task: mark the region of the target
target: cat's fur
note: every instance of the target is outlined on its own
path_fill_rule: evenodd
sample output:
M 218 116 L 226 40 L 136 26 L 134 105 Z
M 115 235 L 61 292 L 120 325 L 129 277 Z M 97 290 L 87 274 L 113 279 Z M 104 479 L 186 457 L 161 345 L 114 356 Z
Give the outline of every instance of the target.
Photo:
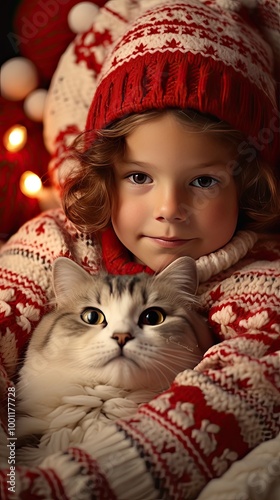
M 17 436 L 21 444 L 28 437 L 36 435 L 40 438 L 39 449 L 29 446 L 20 450 L 19 459 L 26 463 L 39 462 L 45 455 L 85 441 L 109 420 L 135 413 L 139 404 L 146 402 L 169 386 L 178 372 L 195 366 L 212 342 L 208 327 L 195 310 L 197 303 L 195 297 L 197 282 L 195 262 L 190 258 L 182 256 L 157 275 L 151 276 L 145 273 L 129 276 L 114 276 L 103 273 L 92 277 L 70 259 L 60 258 L 54 262 L 53 281 L 56 304 L 56 309 L 44 317 L 34 332 L 28 348 L 25 361 L 20 373 L 17 388 L 18 409 Z M 106 321 L 94 326 L 83 321 L 96 318 L 103 319 L 101 311 Z M 162 323 L 154 325 L 145 324 L 147 309 L 149 322 L 155 322 L 157 317 Z M 96 312 L 90 308 L 100 309 L 100 316 Z

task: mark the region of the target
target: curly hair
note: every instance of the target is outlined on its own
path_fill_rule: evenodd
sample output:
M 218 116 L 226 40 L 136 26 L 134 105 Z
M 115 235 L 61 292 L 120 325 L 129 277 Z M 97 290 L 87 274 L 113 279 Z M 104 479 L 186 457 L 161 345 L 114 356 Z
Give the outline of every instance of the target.
M 64 210 L 67 216 L 79 230 L 88 233 L 96 233 L 106 228 L 110 223 L 112 202 L 115 190 L 114 173 L 114 163 L 123 156 L 125 149 L 125 139 L 137 126 L 157 118 L 165 113 L 171 113 L 181 122 L 185 124 L 194 131 L 210 134 L 234 147 L 236 152 L 232 174 L 235 178 L 237 184 L 239 199 L 239 210 L 238 229 L 250 229 L 258 232 L 273 231 L 279 228 L 279 222 L 280 204 L 278 194 L 277 180 L 272 168 L 260 159 L 256 150 L 248 142 L 240 132 L 232 129 L 228 124 L 208 115 L 203 115 L 193 110 L 183 110 L 174 109 L 161 111 L 149 111 L 145 113 L 131 115 L 102 130 L 85 132 L 76 138 L 69 152 L 76 166 L 67 178 L 62 188 L 62 202 Z

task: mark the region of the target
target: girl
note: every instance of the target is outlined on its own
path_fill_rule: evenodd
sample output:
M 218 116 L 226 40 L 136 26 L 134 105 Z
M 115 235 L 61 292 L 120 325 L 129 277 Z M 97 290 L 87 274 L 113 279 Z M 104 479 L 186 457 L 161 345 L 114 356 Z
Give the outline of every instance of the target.
M 280 322 L 279 293 L 280 240 L 276 235 L 262 233 L 278 229 L 279 213 L 275 175 L 279 129 L 270 49 L 249 21 L 245 10 L 236 13 L 237 2 L 187 0 L 162 2 L 139 3 L 144 13 L 124 31 L 125 3 L 107 2 L 95 26 L 103 27 L 108 15 L 122 20 L 122 37 L 115 43 L 103 67 L 88 114 L 85 134 L 78 138 L 69 165 L 75 167 L 65 177 L 62 200 L 64 210 L 52 210 L 27 223 L 2 249 L 1 320 L 1 338 L 2 373 L 10 392 L 18 361 L 35 326 L 45 312 L 52 297 L 51 280 L 52 263 L 59 254 L 70 257 L 93 274 L 102 266 L 112 273 L 156 272 L 183 254 L 196 259 L 200 282 L 198 292 L 203 310 L 218 342 L 207 352 L 199 365 L 178 375 L 169 390 L 140 409 L 135 416 L 111 425 L 95 441 L 49 457 L 38 468 L 17 470 L 16 486 L 18 497 L 32 494 L 32 498 L 124 498 L 128 499 L 195 498 L 211 479 L 220 476 L 236 461 L 265 441 L 273 442 L 279 432 L 279 326 Z M 8 468 L 2 472 L 2 497 L 9 498 Z M 249 486 L 241 482 L 232 495 L 245 494 Z M 6 410 L 3 414 L 3 429 L 9 430 Z M 226 11 L 223 4 L 236 9 Z M 50 101 L 48 113 L 54 112 Z

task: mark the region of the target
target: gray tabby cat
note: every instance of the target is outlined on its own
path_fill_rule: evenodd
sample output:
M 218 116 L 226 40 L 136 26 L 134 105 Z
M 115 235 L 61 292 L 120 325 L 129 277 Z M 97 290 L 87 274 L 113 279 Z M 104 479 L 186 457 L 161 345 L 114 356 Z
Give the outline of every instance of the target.
M 18 408 L 17 437 L 21 445 L 32 436 L 38 437 L 36 446 L 26 446 L 18 451 L 18 459 L 24 463 L 38 463 L 48 454 L 65 449 L 70 445 L 84 442 L 109 421 L 135 413 L 139 404 L 147 402 L 168 387 L 180 371 L 193 368 L 201 359 L 202 355 L 212 344 L 212 339 L 205 321 L 196 312 L 197 302 L 195 295 L 197 281 L 195 261 L 188 257 L 181 257 L 158 274 L 153 276 L 143 273 L 135 275 L 114 276 L 102 273 L 93 277 L 69 259 L 59 257 L 53 265 L 53 284 L 57 308 L 44 317 L 34 332 L 28 348 L 24 364 L 20 372 L 17 387 Z

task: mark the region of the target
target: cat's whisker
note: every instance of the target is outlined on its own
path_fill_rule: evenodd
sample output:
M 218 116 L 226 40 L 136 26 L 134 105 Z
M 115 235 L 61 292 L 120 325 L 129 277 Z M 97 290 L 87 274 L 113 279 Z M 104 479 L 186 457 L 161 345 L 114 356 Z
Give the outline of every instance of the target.
M 161 352 L 168 355 L 170 354 L 170 356 L 174 357 L 182 355 L 182 356 L 186 356 L 186 354 L 190 355 L 194 354 L 197 355 L 198 351 L 197 347 L 196 350 L 188 346 L 185 346 L 181 345 L 178 347 L 163 347 L 160 349 L 160 353 Z
M 174 379 L 179 372 L 191 369 L 190 367 L 191 365 L 190 361 L 189 363 L 184 362 L 186 363 L 179 363 L 175 365 L 169 365 L 168 369 L 169 369 L 170 374 L 172 374 L 171 381 Z M 193 363 L 193 366 L 195 366 L 195 363 Z
M 176 369 L 174 367 L 174 369 L 168 364 L 167 366 L 166 361 L 160 361 L 160 359 L 156 359 L 155 361 L 154 359 L 154 367 L 155 365 L 164 367 L 164 369 L 169 371 L 169 372 L 173 374 L 176 373 Z
M 53 274 L 54 294 L 46 309 L 55 305 L 52 311 L 44 316 L 31 337 L 25 358 L 19 358 L 17 365 L 20 369 L 16 392 L 20 417 L 17 422 L 18 437 L 24 439 L 33 434 L 40 436 L 40 445 L 35 449 L 36 444 L 26 443 L 24 460 L 37 465 L 44 456 L 61 450 L 70 443 L 76 445 L 85 441 L 109 421 L 135 412 L 138 405 L 151 400 L 153 396 L 167 389 L 180 371 L 194 368 L 203 355 L 196 341 L 196 332 L 200 325 L 195 311 L 198 301 L 194 296 L 196 285 L 196 266 L 192 259 L 182 257 L 152 277 L 146 273 L 135 275 L 110 275 L 104 272 L 91 276 L 70 259 L 60 258 L 55 261 Z M 7 360 L 6 366 L 13 374 L 16 366 Z
M 162 375 L 166 380 L 166 377 L 163 371 L 159 368 L 155 368 L 155 364 L 158 360 L 153 359 L 153 363 L 150 362 L 150 359 L 141 358 L 141 370 L 145 370 L 146 376 L 147 377 L 143 377 L 143 379 L 142 388 L 145 389 L 146 388 L 147 380 L 151 380 L 151 374 L 153 373 L 155 377 L 158 381 L 158 386 L 161 387 L 162 385 L 162 378 L 159 376 Z
M 180 370 L 184 370 L 190 368 L 192 368 L 201 361 L 202 356 L 198 354 L 192 354 L 187 356 L 177 356 L 160 353 L 154 361 L 154 363 L 160 362 L 167 368 L 169 367 L 172 372 L 176 375 Z
M 193 359 L 191 358 L 197 359 L 202 357 L 202 353 L 201 352 L 197 350 L 196 352 L 190 348 L 182 345 L 179 349 L 172 347 L 162 347 L 152 354 L 149 355 L 155 359 L 158 359 L 160 355 L 164 360 L 169 359 L 180 360 Z M 186 352 L 182 352 L 182 348 L 184 348 Z
M 187 357 L 186 354 L 182 355 L 179 353 L 173 354 L 168 351 L 164 351 L 163 349 L 162 354 L 164 355 L 164 359 L 169 359 L 174 358 L 175 361 L 182 360 L 186 361 L 186 359 L 193 360 L 191 359 L 197 360 L 202 358 L 202 354 L 200 353 L 191 351 L 187 349 Z
M 178 370 L 173 370 L 171 371 L 172 375 L 171 379 L 167 377 L 166 373 L 157 366 L 156 368 L 154 365 L 153 370 L 153 371 L 156 375 L 162 388 L 162 390 L 169 387 L 174 377 L 178 372 Z M 163 384 L 163 380 L 167 381 L 165 382 L 167 383 Z M 161 374 L 161 378 L 160 376 Z
M 187 367 L 190 363 L 190 358 L 186 359 L 186 357 L 176 358 L 174 358 L 174 360 L 169 358 L 168 360 L 166 356 L 161 356 L 163 357 L 158 357 L 157 360 L 159 360 L 164 364 L 167 366 L 175 367 L 175 369 L 179 367 L 177 366 L 183 366 L 183 365 Z M 198 359 L 199 358 L 194 358 L 194 360 Z
M 170 382 L 165 373 L 160 369 L 162 368 L 157 367 L 156 368 L 154 364 L 147 367 L 146 366 L 146 371 L 149 376 L 150 379 L 151 377 L 152 373 L 158 382 L 157 386 L 162 388 L 161 390 L 163 390 L 163 385 L 164 387 L 168 387 L 170 384 Z M 163 384 L 163 380 L 167 381 L 166 382 L 166 384 Z M 144 386 L 143 384 L 143 388 L 145 388 Z

